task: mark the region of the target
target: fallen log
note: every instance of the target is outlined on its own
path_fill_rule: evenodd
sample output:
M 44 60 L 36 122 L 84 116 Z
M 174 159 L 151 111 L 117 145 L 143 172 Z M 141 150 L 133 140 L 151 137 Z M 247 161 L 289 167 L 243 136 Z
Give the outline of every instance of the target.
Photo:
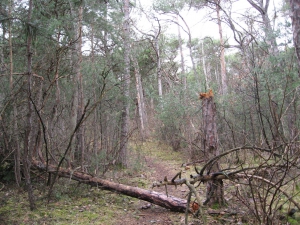
M 68 178 L 74 180 L 93 186 L 101 187 L 102 189 L 114 191 L 125 195 L 143 200 L 176 212 L 185 212 L 187 203 L 187 200 L 178 198 L 173 196 L 168 196 L 162 193 L 157 192 L 140 188 L 117 183 L 113 182 L 103 179 L 95 177 L 86 173 L 81 172 L 77 171 L 72 171 L 71 169 L 61 168 L 57 169 L 57 167 L 53 165 L 48 165 L 48 166 L 44 163 L 40 161 L 34 159 L 32 162 L 32 167 L 37 169 L 41 171 L 46 171 L 49 173 L 57 173 L 58 176 Z

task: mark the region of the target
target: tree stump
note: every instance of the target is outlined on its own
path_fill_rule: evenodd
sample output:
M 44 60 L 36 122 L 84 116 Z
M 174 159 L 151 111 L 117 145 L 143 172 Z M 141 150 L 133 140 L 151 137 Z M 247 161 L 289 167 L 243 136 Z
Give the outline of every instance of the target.
M 203 132 L 202 143 L 202 147 L 205 153 L 205 157 L 207 161 L 215 156 L 219 155 L 218 144 L 218 140 L 216 120 L 216 107 L 214 102 L 212 89 L 205 93 L 200 93 L 199 97 L 202 101 L 202 128 Z M 207 187 L 206 200 L 203 204 L 209 206 L 217 204 L 220 206 L 227 204 L 224 198 L 223 181 L 221 180 L 217 180 L 211 179 L 213 180 L 207 182 Z M 217 160 L 216 162 L 212 163 L 208 169 L 207 167 L 208 174 L 220 171 L 219 164 Z

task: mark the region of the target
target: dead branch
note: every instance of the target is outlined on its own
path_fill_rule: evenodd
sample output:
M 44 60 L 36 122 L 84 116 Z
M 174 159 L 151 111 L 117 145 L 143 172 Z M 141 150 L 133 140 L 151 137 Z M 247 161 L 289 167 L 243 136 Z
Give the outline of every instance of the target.
M 41 171 L 46 171 L 49 173 L 53 173 L 60 177 L 63 177 L 81 182 L 89 185 L 98 187 L 104 189 L 114 191 L 119 193 L 146 201 L 160 206 L 173 211 L 181 212 L 185 212 L 187 204 L 187 200 L 178 198 L 173 196 L 168 196 L 162 193 L 157 192 L 143 189 L 138 187 L 134 187 L 118 183 L 113 182 L 103 179 L 95 177 L 86 173 L 69 169 L 58 167 L 54 165 L 48 165 L 40 161 L 33 159 L 32 162 L 32 167 Z

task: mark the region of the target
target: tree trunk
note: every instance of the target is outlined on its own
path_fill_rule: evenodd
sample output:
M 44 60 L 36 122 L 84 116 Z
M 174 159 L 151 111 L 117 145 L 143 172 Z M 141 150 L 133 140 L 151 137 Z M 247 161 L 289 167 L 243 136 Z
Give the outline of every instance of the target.
M 82 56 L 82 30 L 83 10 L 83 6 L 81 5 L 79 6 L 78 15 L 78 32 L 77 30 L 78 36 L 78 41 L 76 49 L 77 49 L 78 59 L 77 69 L 78 83 L 78 105 L 77 124 L 81 118 L 83 114 L 84 106 L 83 82 L 83 77 L 81 72 Z M 78 159 L 80 160 L 81 169 L 83 169 L 85 160 L 84 157 L 85 153 L 84 134 L 84 125 L 82 124 L 79 128 L 77 133 L 78 153 L 79 155 Z
M 75 129 L 77 123 L 78 113 L 78 98 L 79 100 L 78 80 L 80 69 L 77 65 L 78 61 L 78 52 L 76 46 L 75 48 L 73 47 L 71 51 L 71 59 L 72 71 L 73 73 L 71 77 L 72 85 L 72 98 L 70 121 L 70 128 L 69 130 L 71 131 L 70 136 L 72 133 Z M 75 157 L 74 156 L 77 149 L 75 142 L 76 142 L 76 138 L 73 138 L 72 143 L 71 149 L 69 152 L 71 161 L 73 161 Z M 77 41 L 76 28 L 77 26 L 75 22 L 71 25 L 70 33 L 73 33 L 75 41 L 76 39 Z M 71 1 L 69 1 L 70 7 L 71 15 L 74 19 L 76 16 Z M 75 67 L 74 71 L 73 72 L 74 65 Z
M 212 90 L 208 90 L 210 91 L 206 93 L 200 93 L 200 98 L 202 101 L 202 117 L 203 123 L 202 128 L 204 133 L 202 142 L 204 151 L 206 156 L 208 160 L 215 157 L 215 156 L 219 155 L 218 144 L 217 130 L 216 119 L 216 107 L 213 98 L 213 94 Z M 218 204 L 221 206 L 225 204 L 224 192 L 223 187 L 223 180 L 213 180 L 207 182 L 207 192 L 206 196 L 207 198 L 203 204 L 211 206 L 211 205 Z M 212 173 L 220 171 L 218 162 L 213 163 L 208 169 L 209 173 Z
M 129 0 L 125 0 L 124 3 L 124 7 L 123 5 L 125 15 L 124 16 L 124 21 L 123 25 L 124 33 L 124 64 L 125 62 L 124 73 L 122 78 L 123 98 L 123 106 L 121 118 L 121 127 L 120 146 L 119 157 L 118 161 L 125 167 L 127 167 L 127 155 L 129 127 L 129 111 L 130 86 L 130 46 L 129 37 L 130 33 L 129 22 Z
M 187 88 L 187 81 L 185 72 L 185 68 L 184 57 L 182 45 L 183 45 L 183 41 L 181 35 L 180 27 L 179 23 L 178 14 L 176 18 L 177 20 L 178 33 L 179 47 L 181 62 L 181 72 L 182 76 L 181 78 L 183 82 L 183 89 L 186 90 Z M 185 96 L 185 93 L 184 94 Z
M 19 187 L 21 184 L 21 165 L 20 167 L 21 159 L 21 155 L 19 143 L 19 139 L 17 133 L 18 133 L 17 114 L 17 105 L 15 101 L 11 104 L 13 104 L 12 127 L 11 125 L 15 138 L 14 137 L 15 146 L 12 147 L 15 149 L 14 154 L 14 170 L 16 183 Z M 13 55 L 12 34 L 12 21 L 11 19 L 8 22 L 8 31 L 9 51 L 9 61 L 10 67 L 9 74 L 10 72 L 9 85 L 10 95 L 12 98 L 13 90 L 13 73 L 14 69 L 13 60 Z M 11 13 L 13 9 L 13 5 L 11 0 L 9 6 L 8 14 L 9 18 L 13 17 L 12 16 Z M 2 62 L 2 55 L 1 57 L 1 64 L 3 65 L 4 62 Z M 3 37 L 5 37 L 5 35 L 3 32 Z
M 268 14 L 268 9 L 270 1 L 271 0 L 265 0 L 267 1 L 262 0 L 258 1 L 258 3 L 257 4 L 251 0 L 246 0 L 261 14 L 262 18 L 264 27 L 265 38 L 266 42 L 269 46 L 272 54 L 278 54 L 279 51 L 277 46 L 276 39 L 274 35 L 274 32 L 272 28 L 270 20 Z M 293 0 L 289 0 L 291 1 Z
M 222 0 L 215 0 L 216 4 L 217 19 L 218 23 L 220 40 L 220 45 L 221 49 L 220 56 L 221 74 L 221 91 L 222 95 L 226 94 L 227 92 L 227 79 L 226 72 L 225 57 L 225 53 L 224 42 L 223 37 L 221 20 L 220 13 L 220 1 Z
M 33 112 L 32 95 L 31 90 L 32 92 L 32 48 L 31 50 L 32 44 L 32 37 L 33 39 L 31 32 L 29 32 L 27 38 L 27 74 L 28 78 L 27 79 L 27 88 L 28 104 L 28 108 L 26 126 L 25 136 L 24 141 L 23 168 L 24 168 L 23 172 L 24 172 L 26 188 L 27 189 L 30 207 L 31 210 L 34 210 L 36 208 L 35 203 L 33 192 L 33 189 L 31 183 L 30 169 L 31 165 L 32 151 L 31 146 L 32 148 L 32 138 L 31 140 L 32 135 L 31 134 L 33 125 L 32 116 Z M 29 23 L 31 21 L 33 4 L 32 0 L 29 1 L 28 15 L 28 24 L 25 25 L 29 27 L 26 29 L 32 29 L 31 25 Z
M 209 89 L 210 81 L 209 77 L 208 76 L 208 72 L 206 66 L 205 52 L 204 51 L 203 42 L 202 40 L 201 45 L 202 59 L 203 71 L 205 79 L 205 87 L 206 89 L 204 90 L 208 90 Z
M 201 84 L 200 79 L 197 72 L 196 67 L 196 62 L 195 64 L 192 48 L 192 38 L 189 26 L 188 25 L 184 19 L 179 13 L 178 15 L 181 19 L 185 25 L 187 29 L 188 39 L 188 47 L 191 61 L 192 65 L 192 67 L 195 79 L 198 86 L 200 87 Z
M 134 70 L 136 81 L 137 102 L 137 105 L 140 123 L 140 131 L 142 138 L 143 139 L 147 137 L 147 118 L 145 106 L 143 91 L 143 87 L 141 79 L 141 76 L 139 71 L 139 67 L 137 59 L 133 56 L 131 56 L 134 68 Z
M 289 0 L 290 4 L 291 12 L 291 16 L 293 32 L 293 39 L 296 53 L 298 61 L 298 72 L 300 77 L 300 2 L 297 0 Z
M 97 178 L 83 172 L 73 171 L 69 169 L 59 168 L 57 171 L 57 167 L 51 165 L 47 165 L 37 160 L 33 160 L 32 165 L 36 168 L 42 171 L 47 171 L 50 173 L 57 173 L 59 177 L 63 177 L 81 182 L 93 186 L 99 187 L 103 189 L 115 191 L 123 194 L 129 196 L 150 202 L 152 203 L 171 210 L 171 211 L 184 212 L 186 208 L 187 201 L 185 199 L 181 199 L 173 196 L 168 196 L 164 194 L 158 192 L 147 190 L 141 188 L 124 185 L 119 183 L 115 183 L 110 181 L 99 178 Z
M 155 46 L 157 57 L 157 73 L 158 89 L 158 94 L 160 98 L 161 98 L 163 94 L 162 85 L 161 65 L 160 53 L 159 40 L 159 35 L 157 35 L 155 39 Z

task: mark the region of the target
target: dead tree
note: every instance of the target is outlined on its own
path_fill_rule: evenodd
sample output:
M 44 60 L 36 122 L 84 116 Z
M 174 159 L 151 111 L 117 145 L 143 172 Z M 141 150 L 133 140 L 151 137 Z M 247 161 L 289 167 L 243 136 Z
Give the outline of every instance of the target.
M 32 167 L 41 171 L 46 171 L 57 175 L 54 177 L 63 177 L 77 181 L 86 184 L 93 186 L 96 186 L 103 189 L 108 190 L 114 191 L 125 195 L 140 199 L 160 206 L 173 211 L 180 212 L 184 212 L 186 209 L 187 201 L 184 199 L 182 199 L 172 196 L 150 190 L 146 190 L 138 187 L 134 187 L 118 183 L 112 182 L 111 181 L 95 177 L 89 174 L 79 171 L 74 171 L 74 170 L 55 166 L 49 164 L 47 167 L 47 164 L 37 160 L 32 160 Z
M 202 101 L 202 126 L 203 132 L 202 143 L 202 147 L 204 151 L 204 154 L 207 160 L 211 159 L 219 155 L 218 146 L 218 141 L 216 119 L 216 107 L 214 102 L 212 89 L 208 91 L 210 92 L 204 93 L 200 93 L 199 97 Z M 206 200 L 203 205 L 212 205 L 217 203 L 221 206 L 226 204 L 224 197 L 223 183 L 222 179 L 218 180 L 212 180 L 207 183 L 207 187 Z M 208 174 L 213 173 L 220 171 L 219 165 L 218 161 L 216 161 L 210 165 L 207 171 Z

